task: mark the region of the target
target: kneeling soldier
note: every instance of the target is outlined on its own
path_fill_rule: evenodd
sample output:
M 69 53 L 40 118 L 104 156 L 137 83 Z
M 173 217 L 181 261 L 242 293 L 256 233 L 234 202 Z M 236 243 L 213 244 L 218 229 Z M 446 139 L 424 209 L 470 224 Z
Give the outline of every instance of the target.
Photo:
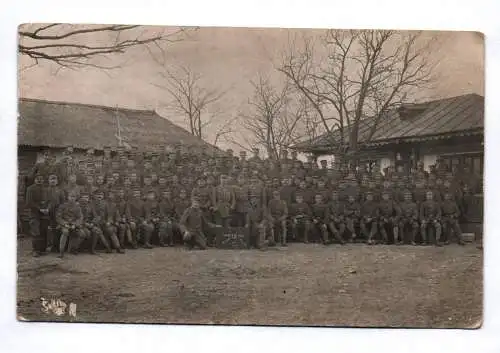
M 302 239 L 304 243 L 308 243 L 308 237 L 310 232 L 311 224 L 311 210 L 308 204 L 304 202 L 304 199 L 302 193 L 296 193 L 296 202 L 292 204 L 291 209 L 292 229 L 295 239 L 298 240 L 299 236 L 299 231 L 302 230 L 303 231 L 303 235 Z
M 441 225 L 441 210 L 440 206 L 433 198 L 433 191 L 427 191 L 426 196 L 426 200 L 422 203 L 420 208 L 421 230 L 421 235 L 423 244 L 429 244 L 428 233 L 428 228 L 433 228 L 435 232 L 435 243 L 438 247 L 442 245 L 440 241 L 441 233 L 442 230 Z
M 106 252 L 110 253 L 111 249 L 109 244 L 99 226 L 97 226 L 96 218 L 97 218 L 93 205 L 90 202 L 89 194 L 86 192 L 81 192 L 79 203 L 82 211 L 83 221 L 82 226 L 82 230 L 85 234 L 85 238 L 91 238 L 91 245 L 90 254 L 96 254 L 95 249 L 99 239 L 106 248 Z
M 360 225 L 361 231 L 367 239 L 367 243 L 370 245 L 374 244 L 373 238 L 377 231 L 377 222 L 379 215 L 378 204 L 373 200 L 374 196 L 372 192 L 367 192 L 365 201 L 361 207 L 361 216 L 362 214 Z
M 419 214 L 418 205 L 412 199 L 412 194 L 409 190 L 404 193 L 404 201 L 400 205 L 401 212 L 401 216 L 399 224 L 401 239 L 402 240 L 404 239 L 405 229 L 409 225 L 411 228 L 411 234 L 410 243 L 415 246 L 415 241 L 418 230 L 418 220 Z
M 391 192 L 387 190 L 382 193 L 382 200 L 379 205 L 379 229 L 385 244 L 388 244 L 389 241 L 386 227 L 389 227 L 393 232 L 394 239 L 394 243 L 399 243 L 399 231 L 398 227 L 399 223 L 400 210 L 396 203 L 391 198 Z
M 76 195 L 71 192 L 68 196 L 68 201 L 64 203 L 57 209 L 56 218 L 57 225 L 61 231 L 61 235 L 59 247 L 60 258 L 63 258 L 66 247 L 68 244 L 68 249 L 71 253 L 76 254 L 81 243 L 85 236 L 81 229 L 83 218 L 82 212 L 80 207 L 76 201 Z
M 279 190 L 274 190 L 272 194 L 273 198 L 268 205 L 268 215 L 271 232 L 271 237 L 275 242 L 277 238 L 275 236 L 276 232 L 281 233 L 281 237 L 280 242 L 282 246 L 286 246 L 287 236 L 287 227 L 288 209 L 287 205 L 285 201 L 281 199 L 280 192 Z
M 449 245 L 450 239 L 450 230 L 453 230 L 455 236 L 459 245 L 464 245 L 464 243 L 461 236 L 462 234 L 458 220 L 459 214 L 459 209 L 457 203 L 453 199 L 451 192 L 445 192 L 444 196 L 444 200 L 441 206 L 442 212 L 442 218 L 443 234 L 445 239 L 445 243 Z

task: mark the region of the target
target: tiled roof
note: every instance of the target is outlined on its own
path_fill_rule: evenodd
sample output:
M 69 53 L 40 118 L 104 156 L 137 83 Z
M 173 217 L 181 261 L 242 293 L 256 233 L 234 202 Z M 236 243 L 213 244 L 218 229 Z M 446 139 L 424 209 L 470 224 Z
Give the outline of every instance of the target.
M 482 134 L 484 129 L 484 97 L 474 94 L 469 94 L 460 96 L 416 104 L 405 105 L 404 107 L 414 111 L 414 116 L 402 120 L 397 108 L 388 112 L 380 121 L 372 137 L 368 142 L 373 120 L 369 118 L 361 121 L 359 132 L 359 143 L 369 145 L 376 145 L 385 144 L 397 141 L 412 141 L 436 139 L 457 135 Z M 302 142 L 294 147 L 299 150 L 308 151 L 328 148 L 332 141 L 340 141 L 340 131 L 333 131 L 334 136 L 323 135 L 312 141 Z M 348 135 L 344 140 L 348 142 Z M 348 131 L 343 131 L 346 136 Z
M 57 147 L 73 146 L 77 148 L 90 148 L 101 149 L 106 145 L 117 146 L 117 120 L 119 120 L 122 135 L 128 144 L 137 146 L 141 151 L 164 145 L 179 143 L 202 146 L 211 149 L 216 148 L 198 138 L 151 110 L 137 110 L 64 102 L 58 102 L 20 98 L 19 102 L 18 137 L 18 145 Z

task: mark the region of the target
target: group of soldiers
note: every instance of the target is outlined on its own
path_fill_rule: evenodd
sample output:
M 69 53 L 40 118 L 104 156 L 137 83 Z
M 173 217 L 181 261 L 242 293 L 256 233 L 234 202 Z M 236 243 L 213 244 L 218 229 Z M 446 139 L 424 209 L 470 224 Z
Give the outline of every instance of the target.
M 101 156 L 91 148 L 78 157 L 73 147 L 68 147 L 58 161 L 47 149 L 27 180 L 26 202 L 31 211 L 30 230 L 33 240 L 33 255 L 38 256 L 56 250 L 62 258 L 67 251 L 75 254 L 87 247 L 93 255 L 101 248 L 108 252 L 124 253 L 125 248 L 168 246 L 183 242 L 188 248 L 214 246 L 217 227 L 240 227 L 250 234 L 250 246 L 259 248 L 276 245 L 285 246 L 290 239 L 296 241 L 346 244 L 345 242 L 431 244 L 442 245 L 454 240 L 462 244 L 460 222 L 468 205 L 468 198 L 481 189 L 481 178 L 467 169 L 450 171 L 439 158 L 428 173 L 421 162 L 410 172 L 401 166 L 390 166 L 382 172 L 377 164 L 354 167 L 352 163 L 317 161 L 312 157 L 305 162 L 299 160 L 294 150 L 289 157 L 285 150 L 279 160 L 261 158 L 257 148 L 248 159 L 245 150 L 236 157 L 232 150 L 209 153 L 205 148 L 180 144 L 142 153 L 137 148 L 105 147 Z

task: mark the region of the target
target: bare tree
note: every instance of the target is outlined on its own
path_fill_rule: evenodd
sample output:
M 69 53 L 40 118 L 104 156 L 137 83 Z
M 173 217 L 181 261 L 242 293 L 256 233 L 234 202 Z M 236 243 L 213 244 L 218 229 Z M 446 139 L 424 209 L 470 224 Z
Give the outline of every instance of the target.
M 181 40 L 187 28 L 165 29 L 154 31 L 149 28 L 136 25 L 78 25 L 55 23 L 49 24 L 24 24 L 19 27 L 19 38 L 18 49 L 19 55 L 31 58 L 33 62 L 25 68 L 37 65 L 41 61 L 48 61 L 63 67 L 72 68 L 86 66 L 91 66 L 106 69 L 114 68 L 97 63 L 92 59 L 112 54 L 122 54 L 133 47 L 142 46 L 152 46 L 163 53 L 165 44 Z M 96 45 L 89 43 L 85 36 L 101 34 L 110 36 L 101 41 L 96 41 Z
M 315 49 L 315 45 L 310 38 L 305 38 L 300 49 L 293 41 L 279 69 L 291 81 L 294 86 L 307 100 L 318 115 L 327 134 L 332 137 L 332 143 L 337 149 L 346 148 L 354 155 L 359 150 L 360 127 L 369 123 L 367 136 L 363 136 L 363 141 L 370 141 L 387 111 L 403 103 L 412 92 L 429 84 L 432 80 L 432 68 L 427 55 L 431 41 L 424 41 L 420 32 L 403 32 L 383 30 L 328 30 L 320 41 L 321 49 L 326 49 L 326 55 L 322 58 Z M 333 138 L 334 132 L 338 132 L 339 140 Z
M 200 138 L 206 138 L 206 131 L 209 126 L 213 126 L 219 122 L 220 111 L 216 107 L 216 103 L 220 101 L 225 94 L 222 90 L 205 88 L 202 81 L 202 75 L 193 71 L 191 68 L 184 66 L 175 71 L 164 68 L 160 73 L 162 80 L 161 84 L 154 83 L 154 85 L 166 91 L 170 95 L 171 101 L 168 105 L 174 112 L 182 115 L 191 133 Z M 216 135 L 216 143 L 224 135 L 232 131 L 229 125 L 224 124 L 218 128 L 218 135 Z
M 242 125 L 251 135 L 251 143 L 262 146 L 266 150 L 269 157 L 277 159 L 282 155 L 282 151 L 298 141 L 303 135 L 304 128 L 307 127 L 309 132 L 317 129 L 308 120 L 311 116 L 308 110 L 307 101 L 294 95 L 293 87 L 286 81 L 282 88 L 275 87 L 267 77 L 260 75 L 256 81 L 250 81 L 254 89 L 253 97 L 248 102 L 251 112 L 247 114 L 241 114 L 242 121 Z

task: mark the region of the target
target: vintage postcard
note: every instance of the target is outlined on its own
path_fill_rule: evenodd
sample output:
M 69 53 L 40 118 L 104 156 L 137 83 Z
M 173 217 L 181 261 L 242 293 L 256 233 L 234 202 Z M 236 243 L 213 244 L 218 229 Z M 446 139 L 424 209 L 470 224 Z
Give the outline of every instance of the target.
M 39 23 L 19 26 L 18 177 L 18 255 L 17 320 L 78 322 L 437 328 L 479 328 L 482 322 L 483 270 L 484 39 L 481 33 L 432 31 L 171 27 Z

